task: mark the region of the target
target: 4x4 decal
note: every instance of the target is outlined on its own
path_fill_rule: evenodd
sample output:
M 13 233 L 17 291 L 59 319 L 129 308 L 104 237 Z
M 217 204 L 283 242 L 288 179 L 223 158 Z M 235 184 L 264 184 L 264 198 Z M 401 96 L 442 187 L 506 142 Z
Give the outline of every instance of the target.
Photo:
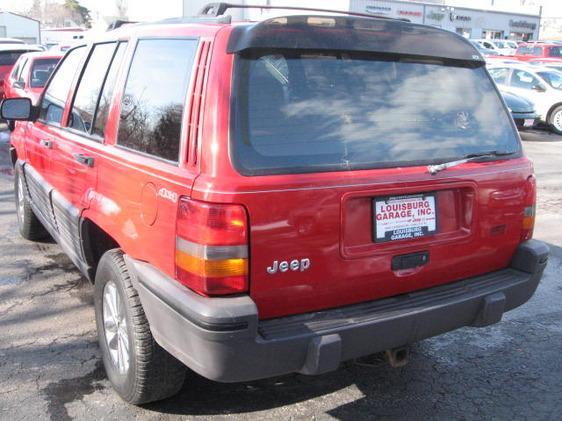
M 178 200 L 178 194 L 165 188 L 160 188 L 158 191 L 158 196 L 162 198 L 170 201 L 175 204 Z

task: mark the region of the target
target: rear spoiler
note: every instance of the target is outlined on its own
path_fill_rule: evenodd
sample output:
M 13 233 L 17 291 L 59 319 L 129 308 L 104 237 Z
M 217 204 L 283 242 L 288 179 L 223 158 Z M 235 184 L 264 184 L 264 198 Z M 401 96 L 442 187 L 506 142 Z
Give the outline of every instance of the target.
M 342 16 L 308 15 L 296 15 L 292 16 L 277 17 L 253 24 L 236 26 L 232 30 L 227 49 L 228 53 L 241 53 L 248 50 L 265 49 L 290 49 L 340 51 L 389 54 L 414 57 L 460 61 L 475 67 L 485 64 L 484 58 L 472 44 L 461 36 L 451 32 L 430 26 L 415 24 L 396 20 Z

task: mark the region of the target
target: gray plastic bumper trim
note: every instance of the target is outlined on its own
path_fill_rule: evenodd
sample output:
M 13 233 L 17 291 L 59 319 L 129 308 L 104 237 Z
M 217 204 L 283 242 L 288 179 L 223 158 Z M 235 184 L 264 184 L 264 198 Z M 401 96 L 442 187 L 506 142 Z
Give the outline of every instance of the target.
M 549 248 L 541 241 L 531 240 L 521 244 L 514 255 L 510 268 L 448 284 L 407 294 L 329 310 L 262 321 L 258 321 L 258 310 L 251 298 L 246 295 L 216 298 L 201 297 L 147 263 L 125 257 L 156 341 L 173 355 L 193 370 L 210 379 L 225 382 L 247 381 L 295 372 L 314 375 L 333 370 L 343 361 L 402 346 L 465 326 L 486 326 L 500 321 L 504 313 L 526 302 L 535 292 L 547 262 Z

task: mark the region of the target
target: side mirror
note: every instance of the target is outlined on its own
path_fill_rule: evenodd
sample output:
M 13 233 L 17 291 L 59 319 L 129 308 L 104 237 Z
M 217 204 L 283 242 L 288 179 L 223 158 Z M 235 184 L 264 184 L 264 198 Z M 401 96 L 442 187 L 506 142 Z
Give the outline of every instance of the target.
M 32 105 L 30 98 L 10 98 L 3 101 L 0 108 L 0 118 L 7 120 L 14 120 L 29 121 L 34 120 L 36 110 Z
M 532 87 L 532 90 L 539 92 L 544 92 L 546 91 L 545 87 L 539 84 L 537 84 Z
M 17 80 L 19 81 L 15 81 L 13 84 L 14 87 L 20 89 L 24 89 L 25 87 L 25 82 L 21 80 Z

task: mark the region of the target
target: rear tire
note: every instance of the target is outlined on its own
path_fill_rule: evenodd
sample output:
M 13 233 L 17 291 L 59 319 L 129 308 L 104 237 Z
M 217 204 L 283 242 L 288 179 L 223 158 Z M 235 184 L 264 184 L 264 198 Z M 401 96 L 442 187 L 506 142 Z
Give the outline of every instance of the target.
M 142 404 L 167 398 L 177 393 L 183 385 L 186 370 L 185 366 L 157 344 L 153 337 L 138 295 L 134 288 L 121 250 L 115 249 L 105 252 L 100 261 L 96 273 L 94 297 L 98 338 L 107 375 L 117 393 L 127 402 L 134 404 Z
M 549 118 L 548 123 L 550 127 L 553 132 L 559 135 L 562 135 L 562 106 L 558 106 L 551 112 Z
M 38 241 L 47 238 L 49 234 L 40 221 L 36 216 L 31 208 L 29 195 L 27 189 L 24 179 L 23 172 L 21 166 L 17 166 L 15 171 L 14 184 L 17 220 L 20 233 L 23 238 L 33 241 Z

